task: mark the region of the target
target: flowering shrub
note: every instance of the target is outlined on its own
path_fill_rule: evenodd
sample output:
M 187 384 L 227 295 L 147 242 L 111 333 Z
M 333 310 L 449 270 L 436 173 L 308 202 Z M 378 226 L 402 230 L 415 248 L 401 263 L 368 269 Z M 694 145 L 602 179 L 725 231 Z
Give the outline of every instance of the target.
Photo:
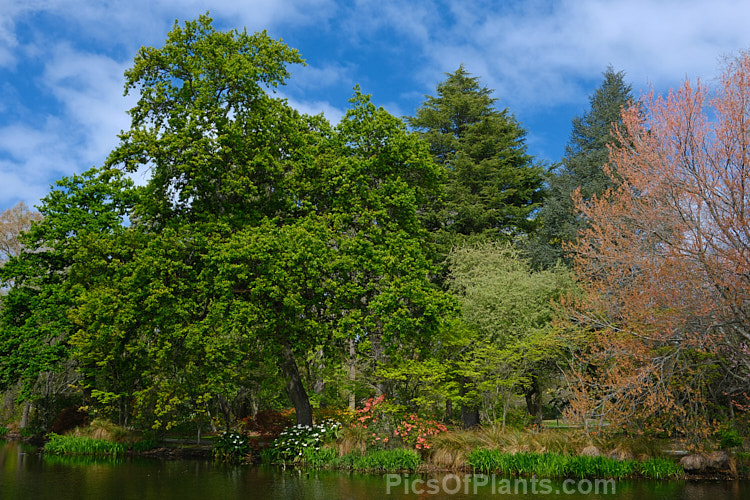
M 240 462 L 243 458 L 251 449 L 250 443 L 246 435 L 231 431 L 225 431 L 220 435 L 215 444 L 213 450 L 213 455 L 216 460 L 228 462 Z
M 306 450 L 320 450 L 321 446 L 328 442 L 333 441 L 337 438 L 342 427 L 342 423 L 329 419 L 310 427 L 298 424 L 283 431 L 273 443 L 271 447 L 272 458 L 277 461 L 303 461 Z
M 446 426 L 436 421 L 421 418 L 414 413 L 406 415 L 403 414 L 403 407 L 395 405 L 387 400 L 383 395 L 367 400 L 362 408 L 358 410 L 353 423 L 351 427 L 363 429 L 367 431 L 369 442 L 369 447 L 382 448 L 393 447 L 392 439 L 401 440 L 404 445 L 412 446 L 418 450 L 429 449 L 428 438 L 442 432 L 447 432 Z
M 428 442 L 429 437 L 447 431 L 446 425 L 433 420 L 422 419 L 415 414 L 411 414 L 400 422 L 394 431 L 394 436 L 400 437 L 404 444 L 412 445 L 418 450 L 423 450 L 431 448 Z
M 389 446 L 390 437 L 396 421 L 398 420 L 397 414 L 400 413 L 401 409 L 387 401 L 385 395 L 381 395 L 376 398 L 369 398 L 361 409 L 357 410 L 351 427 L 355 430 L 359 430 L 364 431 L 369 447 L 384 448 Z

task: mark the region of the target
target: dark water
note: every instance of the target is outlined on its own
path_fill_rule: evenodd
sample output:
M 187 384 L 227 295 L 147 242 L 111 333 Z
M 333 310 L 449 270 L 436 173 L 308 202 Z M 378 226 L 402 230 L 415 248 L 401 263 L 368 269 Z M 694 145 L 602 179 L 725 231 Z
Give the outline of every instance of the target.
M 0 499 L 49 500 L 124 499 L 142 500 L 241 499 L 389 499 L 418 498 L 441 499 L 539 498 L 635 500 L 750 500 L 750 482 L 621 481 L 617 482 L 603 482 L 521 481 L 498 477 L 493 479 L 488 477 L 468 478 L 463 475 L 408 476 L 355 474 L 335 471 L 303 472 L 272 467 L 225 466 L 205 461 L 165 461 L 138 459 L 98 460 L 84 458 L 43 456 L 35 448 L 0 440 Z

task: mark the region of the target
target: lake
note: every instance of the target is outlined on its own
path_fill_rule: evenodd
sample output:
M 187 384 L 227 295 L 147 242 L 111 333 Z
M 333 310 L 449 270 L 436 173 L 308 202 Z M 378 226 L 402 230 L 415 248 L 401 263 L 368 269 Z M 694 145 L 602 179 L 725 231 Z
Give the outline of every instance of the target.
M 0 500 L 42 500 L 131 499 L 135 500 L 288 499 L 411 499 L 422 498 L 439 499 L 542 498 L 634 500 L 750 500 L 750 481 L 719 482 L 663 481 L 559 481 L 480 476 L 468 477 L 464 474 L 404 475 L 361 474 L 335 471 L 300 471 L 267 466 L 229 466 L 202 460 L 165 461 L 152 459 L 131 459 L 111 460 L 82 457 L 45 456 L 31 446 L 0 440 Z

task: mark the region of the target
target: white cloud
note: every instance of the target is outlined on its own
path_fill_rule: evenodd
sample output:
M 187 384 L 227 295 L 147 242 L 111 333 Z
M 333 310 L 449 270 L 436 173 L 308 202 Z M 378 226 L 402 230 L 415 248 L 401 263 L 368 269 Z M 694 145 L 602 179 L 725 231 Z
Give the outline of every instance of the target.
M 81 141 L 77 155 L 84 163 L 83 168 L 102 163 L 111 149 L 117 144 L 117 134 L 122 130 L 129 128 L 129 117 L 126 113 L 127 109 L 135 104 L 135 96 L 123 97 L 124 81 L 123 73 L 129 64 L 117 62 L 106 56 L 79 51 L 64 45 L 57 48 L 53 53 L 50 62 L 46 65 L 43 77 L 44 85 L 63 106 L 66 119 L 71 121 Z
M 21 199 L 30 204 L 36 204 L 48 190 L 50 181 L 70 172 L 73 167 L 69 160 L 69 146 L 60 132 L 65 126 L 59 119 L 49 118 L 43 125 L 34 128 L 18 124 L 0 128 L 0 148 L 3 158 L 0 162 L 0 206 L 11 206 Z
M 499 95 L 519 106 L 552 105 L 585 99 L 582 80 L 597 79 L 608 64 L 626 72 L 629 79 L 642 88 L 648 81 L 658 87 L 675 85 L 685 76 L 713 76 L 717 69 L 717 57 L 728 51 L 743 49 L 750 45 L 750 34 L 743 20 L 750 18 L 750 4 L 727 1 L 706 2 L 625 0 L 607 1 L 566 0 L 552 5 L 546 2 L 527 2 L 522 11 L 498 12 L 471 8 L 471 2 L 454 11 L 456 22 L 447 35 L 436 36 L 431 51 L 432 65 L 444 71 L 454 69 L 461 62 L 466 62 L 468 71 L 485 76 L 489 85 L 496 88 Z
M 48 53 L 43 75 L 28 84 L 37 84 L 42 92 L 50 93 L 59 105 L 60 112 L 53 115 L 35 116 L 33 122 L 27 120 L 6 125 L 0 131 L 0 174 L 4 188 L 0 195 L 0 206 L 8 206 L 21 199 L 33 204 L 47 191 L 50 183 L 62 176 L 84 171 L 95 165 L 101 165 L 118 141 L 117 134 L 130 125 L 126 109 L 134 104 L 134 99 L 122 97 L 125 65 L 104 56 L 76 50 L 64 43 Z M 27 109 L 20 113 L 28 118 L 32 111 Z
M 355 73 L 354 69 L 350 64 L 338 63 L 325 63 L 321 66 L 317 66 L 308 62 L 307 66 L 296 65 L 290 68 L 292 75 L 289 82 L 289 86 L 299 88 L 303 90 L 319 89 L 342 84 L 344 81 L 351 89 L 355 81 Z
M 299 100 L 281 95 L 286 99 L 287 99 L 288 104 L 301 113 L 311 115 L 317 115 L 322 113 L 325 117 L 332 125 L 336 125 L 341 119 L 346 112 L 326 101 L 305 101 Z

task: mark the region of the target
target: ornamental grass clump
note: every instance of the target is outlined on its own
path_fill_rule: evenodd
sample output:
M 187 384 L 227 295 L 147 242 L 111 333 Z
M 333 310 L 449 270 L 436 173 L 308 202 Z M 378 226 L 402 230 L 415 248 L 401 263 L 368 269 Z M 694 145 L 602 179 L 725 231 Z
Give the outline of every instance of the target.
M 466 466 L 466 461 L 469 454 L 473 450 L 480 447 L 481 443 L 475 431 L 467 430 L 440 433 L 430 438 L 430 447 L 429 462 L 434 465 L 441 467 L 456 468 L 462 468 Z
M 305 462 L 305 450 L 320 451 L 323 445 L 335 441 L 341 433 L 342 423 L 328 419 L 311 427 L 299 424 L 285 429 L 271 445 L 270 459 L 274 462 L 284 463 L 291 462 Z M 320 456 L 308 453 L 307 457 Z
M 129 436 L 129 432 L 125 428 L 105 419 L 98 418 L 91 421 L 88 425 L 75 428 L 70 434 L 77 437 L 84 437 L 115 442 L 124 442 L 128 440 Z

